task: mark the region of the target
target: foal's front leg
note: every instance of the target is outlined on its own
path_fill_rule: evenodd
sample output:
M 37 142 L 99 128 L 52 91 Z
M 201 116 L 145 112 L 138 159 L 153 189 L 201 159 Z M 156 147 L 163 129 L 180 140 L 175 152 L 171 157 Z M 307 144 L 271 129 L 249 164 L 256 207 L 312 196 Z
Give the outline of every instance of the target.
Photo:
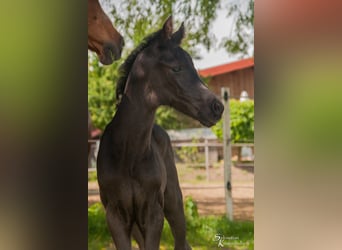
M 165 195 L 165 206 L 164 208 L 165 216 L 169 223 L 175 242 L 175 250 L 192 250 L 186 239 L 186 224 L 183 205 L 182 195 L 179 186 L 174 186 L 168 184 L 166 188 Z
M 167 177 L 167 183 L 165 193 L 164 208 L 165 216 L 169 223 L 175 240 L 175 250 L 192 250 L 186 239 L 186 224 L 184 212 L 182 195 L 179 184 L 177 172 L 174 162 L 172 150 L 170 144 L 170 147 L 166 163 Z
M 137 224 L 135 223 L 133 226 L 132 231 L 132 235 L 134 239 L 135 239 L 138 244 L 139 248 L 139 250 L 145 250 L 145 242 L 142 234 Z
M 148 207 L 147 209 L 145 225 L 143 227 L 143 233 L 145 241 L 145 249 L 148 250 L 159 250 L 160 244 L 160 240 L 164 222 L 164 214 L 162 206 L 158 203 L 155 202 L 151 202 Z
M 107 223 L 108 225 L 113 239 L 117 250 L 130 250 L 131 248 L 131 239 L 130 235 L 131 233 L 131 229 L 130 222 L 126 222 L 121 215 L 117 211 L 117 209 L 108 204 L 106 207 L 106 215 Z
M 180 189 L 176 167 L 174 161 L 174 157 L 170 140 L 168 134 L 162 128 L 157 125 L 155 125 L 153 129 L 153 137 L 159 146 L 159 147 L 163 153 L 163 157 L 166 169 L 167 177 L 167 181 L 166 188 L 164 194 L 164 210 L 165 216 L 169 223 L 172 231 L 173 236 L 175 240 L 175 250 L 191 250 L 191 248 L 186 240 L 186 225 L 183 206 L 182 194 Z

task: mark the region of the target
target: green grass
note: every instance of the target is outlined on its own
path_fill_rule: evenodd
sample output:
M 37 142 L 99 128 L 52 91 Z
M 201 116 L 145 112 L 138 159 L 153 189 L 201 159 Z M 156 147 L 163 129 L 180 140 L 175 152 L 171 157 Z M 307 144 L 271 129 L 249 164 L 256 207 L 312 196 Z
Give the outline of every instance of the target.
M 93 172 L 88 172 L 88 182 L 98 181 L 97 180 L 97 172 L 95 171 L 91 171 Z
M 202 175 L 196 175 L 196 180 L 201 181 L 206 180 L 206 176 Z
M 186 164 L 182 163 L 178 163 L 177 166 L 177 170 L 179 178 L 180 183 L 195 184 L 193 185 L 202 184 L 207 184 L 208 182 L 206 178 L 205 166 L 197 166 L 191 165 L 193 166 L 189 166 Z M 211 180 L 210 183 L 212 184 L 216 182 Z
M 96 203 L 88 208 L 88 250 L 97 250 L 102 249 L 107 246 L 109 246 L 112 241 L 110 234 L 108 230 L 107 225 L 105 218 L 105 213 L 103 207 L 100 203 Z
M 224 216 L 212 216 L 202 217 L 198 215 L 197 206 L 195 202 L 191 198 L 187 198 L 184 205 L 187 224 L 187 238 L 193 250 L 229 249 L 243 250 L 247 249 L 250 250 L 254 249 L 254 222 L 230 221 Z M 101 204 L 95 204 L 88 208 L 88 250 L 96 250 L 105 249 L 113 243 L 107 227 L 103 208 Z M 165 219 L 160 249 L 165 250 L 170 250 L 174 249 L 174 240 L 169 225 Z M 215 239 L 215 234 L 221 234 L 226 238 L 223 242 L 224 248 L 218 247 L 218 243 Z

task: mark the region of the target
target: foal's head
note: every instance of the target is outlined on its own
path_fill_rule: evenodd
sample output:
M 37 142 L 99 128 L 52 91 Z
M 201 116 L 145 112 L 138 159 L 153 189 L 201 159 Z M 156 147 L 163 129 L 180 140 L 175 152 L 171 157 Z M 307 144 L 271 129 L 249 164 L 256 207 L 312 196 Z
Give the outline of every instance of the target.
M 150 36 L 142 49 L 140 48 L 132 63 L 130 73 L 127 78 L 130 86 L 126 86 L 125 93 L 130 96 L 143 92 L 145 100 L 147 100 L 149 104 L 154 106 L 165 105 L 171 106 L 180 111 L 199 121 L 206 126 L 212 126 L 220 119 L 223 111 L 223 105 L 215 95 L 211 92 L 207 88 L 200 79 L 189 54 L 180 47 L 181 42 L 184 36 L 184 28 L 183 23 L 175 33 L 173 33 L 172 17 L 169 17 L 164 24 L 162 29 Z M 137 87 L 140 91 L 135 91 Z
M 106 65 L 110 64 L 121 57 L 121 53 L 124 43 L 123 37 L 121 35 L 113 26 L 110 20 L 103 10 L 98 1 L 99 0 L 88 0 L 88 48 L 92 51 L 96 52 L 102 64 Z

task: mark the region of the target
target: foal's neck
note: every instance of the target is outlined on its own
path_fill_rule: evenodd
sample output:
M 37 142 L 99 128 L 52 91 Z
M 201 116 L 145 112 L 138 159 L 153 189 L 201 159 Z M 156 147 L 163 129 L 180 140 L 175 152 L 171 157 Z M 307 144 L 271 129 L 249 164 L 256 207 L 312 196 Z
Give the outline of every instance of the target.
M 154 124 L 154 120 L 156 109 L 151 107 L 146 104 L 144 100 L 143 93 L 137 93 L 140 95 L 134 96 L 130 96 L 128 97 L 125 93 L 120 104 L 117 111 L 119 129 L 119 131 L 125 135 L 119 137 L 122 138 L 122 143 L 127 144 L 127 150 L 137 151 L 131 153 L 143 154 L 150 151 L 151 147 L 151 143 L 152 129 Z

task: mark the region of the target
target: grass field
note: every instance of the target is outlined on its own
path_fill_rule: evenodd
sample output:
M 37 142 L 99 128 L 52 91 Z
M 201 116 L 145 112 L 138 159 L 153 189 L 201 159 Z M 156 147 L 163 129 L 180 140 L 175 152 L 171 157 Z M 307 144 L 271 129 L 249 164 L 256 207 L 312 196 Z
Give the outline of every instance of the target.
M 228 250 L 232 249 L 237 250 L 254 249 L 254 223 L 249 221 L 230 221 L 224 216 L 207 216 L 203 217 L 198 215 L 197 205 L 190 196 L 184 201 L 184 206 L 187 224 L 187 238 L 193 250 L 208 250 L 217 249 Z M 104 211 L 102 206 L 100 203 L 96 203 L 88 208 L 88 250 L 113 249 L 112 239 L 107 228 Z M 165 221 L 161 241 L 160 249 L 165 250 L 174 250 L 173 239 L 170 228 L 166 220 Z M 221 235 L 221 247 L 218 246 L 218 235 Z M 135 241 L 132 246 L 136 246 Z

